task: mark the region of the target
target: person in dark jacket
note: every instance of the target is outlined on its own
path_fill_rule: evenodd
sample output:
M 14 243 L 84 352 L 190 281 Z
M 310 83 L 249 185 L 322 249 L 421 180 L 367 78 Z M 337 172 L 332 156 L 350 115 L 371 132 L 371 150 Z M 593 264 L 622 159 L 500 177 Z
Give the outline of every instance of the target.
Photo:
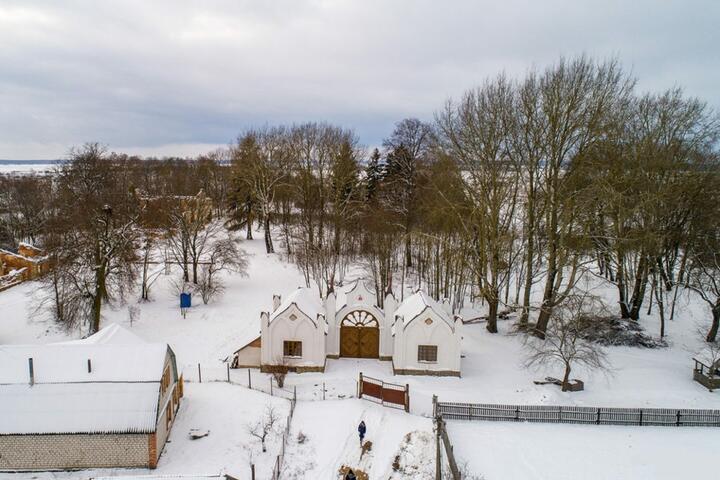
M 365 421 L 361 421 L 358 427 L 358 431 L 360 440 L 361 447 L 366 433 L 366 426 L 364 422 Z
M 349 469 L 344 478 L 344 480 L 357 480 L 357 478 L 353 471 L 350 469 Z

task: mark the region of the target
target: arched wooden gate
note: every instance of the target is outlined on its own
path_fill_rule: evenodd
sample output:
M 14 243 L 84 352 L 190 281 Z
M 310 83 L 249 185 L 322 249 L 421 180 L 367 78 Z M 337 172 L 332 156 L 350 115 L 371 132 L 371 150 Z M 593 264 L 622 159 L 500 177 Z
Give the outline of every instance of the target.
M 379 324 L 376 318 L 368 312 L 363 310 L 357 310 L 350 313 L 343 318 L 340 329 L 340 357 L 365 358 L 379 358 Z

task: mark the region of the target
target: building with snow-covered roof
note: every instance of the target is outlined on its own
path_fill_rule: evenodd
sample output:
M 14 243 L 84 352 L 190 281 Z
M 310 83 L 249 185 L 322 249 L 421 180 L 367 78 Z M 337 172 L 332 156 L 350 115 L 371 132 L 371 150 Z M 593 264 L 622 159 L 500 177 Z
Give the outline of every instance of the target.
M 423 292 L 417 292 L 405 300 L 396 311 L 393 332 L 394 345 L 393 354 L 393 368 L 396 373 L 405 374 L 460 375 L 460 361 L 461 357 L 459 328 L 462 322 L 459 316 L 453 316 L 447 303 L 440 305 Z
M 0 470 L 36 470 L 117 467 L 155 467 L 176 415 L 182 395 L 182 383 L 178 375 L 174 353 L 167 344 L 147 343 L 132 333 L 116 325 L 112 325 L 83 340 L 43 345 L 4 345 L 0 347 Z
M 298 288 L 287 297 L 283 302 L 277 294 L 273 299 L 273 311 L 261 313 L 261 366 L 266 370 L 271 370 L 273 366 L 288 366 L 297 371 L 323 371 L 325 364 L 325 338 L 327 327 L 325 316 L 325 310 L 316 293 L 308 288 Z
M 459 316 L 452 315 L 449 304 L 439 304 L 422 292 L 412 295 L 399 304 L 392 293 L 387 294 L 381 307 L 374 293 L 360 280 L 349 286 L 330 293 L 323 299 L 312 289 L 300 287 L 283 300 L 279 295 L 273 295 L 273 311 L 261 313 L 261 334 L 236 351 L 233 358 L 233 367 L 259 367 L 266 372 L 280 367 L 295 371 L 324 371 L 326 358 L 373 358 L 392 362 L 394 373 L 402 374 L 460 375 L 461 341 L 460 326 L 462 322 Z

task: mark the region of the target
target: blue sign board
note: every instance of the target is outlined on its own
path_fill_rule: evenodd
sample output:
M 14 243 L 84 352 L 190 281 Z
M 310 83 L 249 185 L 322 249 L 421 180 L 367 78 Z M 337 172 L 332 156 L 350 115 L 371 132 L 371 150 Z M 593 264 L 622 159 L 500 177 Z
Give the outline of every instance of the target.
M 191 306 L 191 294 L 189 293 L 181 293 L 180 296 L 180 307 L 184 309 L 192 307 Z

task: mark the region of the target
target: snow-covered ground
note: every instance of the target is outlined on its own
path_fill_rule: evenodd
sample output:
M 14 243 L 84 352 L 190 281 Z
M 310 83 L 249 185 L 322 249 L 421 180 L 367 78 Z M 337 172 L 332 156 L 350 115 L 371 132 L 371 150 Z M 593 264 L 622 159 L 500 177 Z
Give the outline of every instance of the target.
M 298 402 L 293 419 L 291 433 L 292 441 L 287 450 L 287 467 L 283 473 L 283 478 L 310 479 L 335 479 L 339 470 L 343 465 L 368 473 L 370 479 L 389 479 L 393 473 L 392 465 L 406 435 L 412 432 L 425 432 L 429 435 L 432 430 L 432 419 L 407 414 L 403 411 L 382 406 L 363 400 L 351 399 L 320 402 Z M 365 421 L 367 428 L 366 442 L 372 442 L 372 449 L 361 456 L 361 451 L 358 434 L 356 429 L 361 420 Z M 428 458 L 419 455 L 415 460 L 430 473 L 434 472 L 434 450 L 430 449 Z M 307 438 L 305 444 L 298 444 L 297 437 L 301 431 Z M 404 476 L 395 478 L 417 479 L 432 478 L 424 476 Z
M 371 479 L 432 478 L 434 451 L 430 414 L 432 394 L 443 400 L 502 403 L 685 408 L 720 408 L 720 393 L 710 393 L 692 380 L 692 357 L 701 345 L 695 331 L 698 323 L 708 319 L 705 306 L 686 293 L 680 293 L 675 320 L 667 322 L 669 348 L 659 349 L 616 347 L 607 349 L 613 369 L 611 375 L 574 371 L 572 376 L 585 380 L 585 392 L 563 394 L 556 385 L 535 386 L 532 381 L 548 375 L 560 376 L 559 370 L 529 371 L 521 367 L 523 357 L 521 339 L 509 333 L 511 322 L 500 322 L 500 334 L 489 335 L 482 324 L 464 325 L 462 378 L 393 376 L 389 362 L 350 359 L 328 360 L 325 374 L 288 374 L 284 395 L 296 388 L 299 397 L 288 447 L 286 478 L 333 479 L 343 463 L 368 469 Z M 469 462 L 472 471 L 488 478 L 561 478 L 574 467 L 582 478 L 660 478 L 654 474 L 676 471 L 661 466 L 674 461 L 712 468 L 712 452 L 702 447 L 715 444 L 718 429 L 676 429 L 536 424 L 532 425 L 450 422 L 450 434 L 459 457 Z M 204 380 L 224 378 L 224 360 L 259 334 L 259 312 L 270 309 L 273 293 L 286 294 L 304 283 L 301 273 L 278 255 L 265 255 L 262 239 L 242 243 L 250 256 L 249 276 L 228 275 L 224 297 L 208 305 L 197 304 L 182 318 L 169 276 L 161 276 L 151 292 L 152 302 L 139 303 L 140 317 L 129 325 L 127 305 L 104 309 L 104 323 L 116 322 L 149 341 L 169 342 L 188 381 L 195 379 L 198 363 L 202 364 Z M 266 402 L 285 402 L 240 386 L 215 383 L 188 383 L 186 397 L 157 473 L 216 473 L 221 470 L 242 477 L 252 445 L 244 424 L 261 414 Z M 39 284 L 31 282 L 0 293 L 0 344 L 47 343 L 80 336 L 61 330 L 33 307 Z M 356 381 L 359 373 L 410 386 L 411 415 L 355 399 Z M 355 428 L 361 417 L 367 422 L 373 449 L 361 458 Z M 88 471 L 69 474 L 16 475 L 11 478 L 89 478 Z M 194 441 L 186 440 L 189 428 L 211 429 L 210 437 Z M 253 386 L 269 390 L 270 378 L 253 370 Z M 641 321 L 651 335 L 658 330 L 657 317 L 644 315 Z M 232 381 L 246 386 L 247 370 L 231 371 Z M 254 461 L 261 469 L 275 458 L 270 452 Z M 604 286 L 600 290 L 612 303 L 614 291 Z M 137 294 L 129 291 L 126 302 L 136 304 Z M 308 436 L 305 443 L 296 442 L 300 430 Z M 401 468 L 396 472 L 391 466 L 398 455 Z M 571 459 L 559 459 L 563 452 Z
M 718 432 L 716 428 L 631 427 L 567 425 L 528 423 L 447 421 L 457 460 L 465 461 L 472 472 L 482 472 L 485 480 L 562 480 L 566 479 L 627 480 L 647 479 L 662 480 L 711 478 L 717 464 Z

